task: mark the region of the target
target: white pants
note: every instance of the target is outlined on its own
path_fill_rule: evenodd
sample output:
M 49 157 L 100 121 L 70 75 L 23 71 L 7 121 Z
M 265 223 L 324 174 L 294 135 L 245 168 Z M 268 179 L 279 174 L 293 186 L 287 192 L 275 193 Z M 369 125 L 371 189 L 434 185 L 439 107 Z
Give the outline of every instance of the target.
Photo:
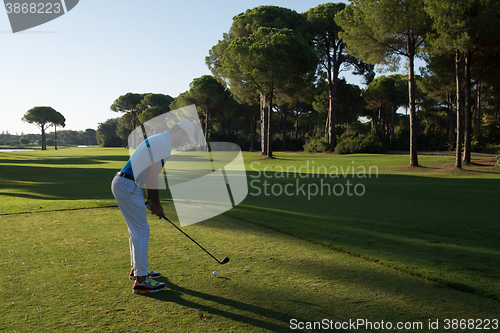
M 129 242 L 131 259 L 131 263 L 134 269 L 134 276 L 147 276 L 148 254 L 148 248 L 150 231 L 145 208 L 142 188 L 133 181 L 119 176 L 115 176 L 112 182 L 111 187 L 112 192 L 127 223 L 129 234 Z

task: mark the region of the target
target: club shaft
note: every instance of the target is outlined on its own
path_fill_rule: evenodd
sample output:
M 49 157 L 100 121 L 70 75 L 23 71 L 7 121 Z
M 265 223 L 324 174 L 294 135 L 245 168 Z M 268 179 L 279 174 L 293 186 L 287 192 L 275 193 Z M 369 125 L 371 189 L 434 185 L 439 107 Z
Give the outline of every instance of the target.
M 192 241 L 208 254 L 220 264 L 222 264 L 223 263 L 216 258 L 208 251 L 204 248 L 192 238 L 176 225 L 166 217 L 164 216 L 162 216 L 163 218 L 169 222 L 177 229 L 181 232 Z

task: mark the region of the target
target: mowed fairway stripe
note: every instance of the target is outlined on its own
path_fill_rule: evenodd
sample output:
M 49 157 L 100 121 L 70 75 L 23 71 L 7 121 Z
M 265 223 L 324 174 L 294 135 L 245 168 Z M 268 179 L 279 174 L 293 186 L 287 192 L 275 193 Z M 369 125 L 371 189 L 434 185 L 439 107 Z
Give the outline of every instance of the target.
M 429 320 L 487 318 L 492 319 L 500 313 L 500 303 L 462 292 L 422 279 L 288 235 L 223 215 L 185 228 L 186 232 L 218 257 L 231 257 L 231 262 L 223 266 L 219 265 L 168 223 L 151 216 L 150 267 L 165 274 L 157 280 L 167 282 L 168 290 L 145 297 L 132 294 L 132 282 L 128 279 L 129 257 L 127 228 L 117 207 L 1 216 L 2 230 L 0 246 L 0 260 L 3 272 L 0 286 L 2 294 L 0 330 L 24 332 L 31 331 L 80 331 L 84 330 L 141 332 L 145 331 L 194 332 L 228 331 L 241 332 L 289 331 L 291 319 L 299 322 L 329 320 L 333 323 L 361 319 L 377 322 L 421 322 L 425 332 Z M 218 277 L 211 275 L 215 269 L 219 272 Z

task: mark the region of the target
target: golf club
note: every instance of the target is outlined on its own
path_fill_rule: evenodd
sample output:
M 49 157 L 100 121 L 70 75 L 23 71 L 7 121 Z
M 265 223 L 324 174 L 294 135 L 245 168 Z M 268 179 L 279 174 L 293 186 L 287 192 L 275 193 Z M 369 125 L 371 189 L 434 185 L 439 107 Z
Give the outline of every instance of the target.
M 202 249 L 220 264 L 225 264 L 231 260 L 227 257 L 226 257 L 221 261 L 216 258 L 209 252 L 198 243 L 181 229 L 177 226 L 165 216 L 163 214 L 162 218 L 169 222 L 177 229 L 181 232 L 192 241 Z M 150 201 L 148 200 L 145 204 L 147 208 L 151 211 L 152 211 L 152 207 Z

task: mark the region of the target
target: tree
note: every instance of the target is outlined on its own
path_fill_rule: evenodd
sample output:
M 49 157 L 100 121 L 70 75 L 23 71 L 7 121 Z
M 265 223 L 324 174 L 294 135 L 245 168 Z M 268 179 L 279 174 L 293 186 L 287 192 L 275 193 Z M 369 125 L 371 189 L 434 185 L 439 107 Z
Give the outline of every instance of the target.
M 494 66 L 490 68 L 489 73 L 482 79 L 485 86 L 483 90 L 483 94 L 485 97 L 486 104 L 491 106 L 491 113 L 489 117 L 484 112 L 482 119 L 483 121 L 487 119 L 488 124 L 484 124 L 483 128 L 486 135 L 486 139 L 490 142 L 500 143 L 500 78 L 498 74 L 500 67 L 500 48 L 490 54 L 493 56 L 490 63 Z
M 496 74 L 496 77 L 490 76 L 487 81 L 488 85 L 486 87 L 483 92 L 486 103 L 490 105 L 489 113 L 487 109 L 483 111 L 482 118 L 483 125 L 482 128 L 482 135 L 486 142 L 493 143 L 500 143 L 500 80 Z
M 362 96 L 362 92 L 359 86 L 347 83 L 346 79 L 341 77 L 338 81 L 336 104 L 336 124 L 341 125 L 347 125 L 357 121 L 364 104 Z M 326 80 L 318 84 L 318 92 L 314 106 L 315 110 L 323 114 L 328 115 L 330 103 L 329 104 L 330 99 L 327 87 L 328 83 Z
M 116 132 L 118 125 L 118 118 L 107 119 L 104 123 L 99 123 L 98 128 L 96 132 L 96 137 L 98 144 L 104 147 L 118 147 L 122 146 L 122 142 L 121 138 L 117 136 Z
M 188 91 L 185 91 L 177 96 L 172 102 L 170 105 L 170 109 L 175 110 L 173 109 L 177 109 L 194 104 L 196 104 L 194 100 L 191 96 Z
M 141 124 L 160 115 L 170 111 L 170 104 L 175 100 L 171 96 L 157 93 L 151 93 L 149 94 L 145 94 L 140 103 L 139 104 L 138 108 L 144 111 L 138 115 L 138 120 Z
M 96 137 L 96 130 L 88 128 L 88 129 L 85 130 L 84 135 L 84 144 L 87 145 L 95 145 L 97 144 Z
M 396 110 L 407 103 L 407 99 L 404 98 L 404 91 L 407 90 L 407 86 L 399 74 L 388 76 L 381 76 L 374 79 L 364 92 L 363 96 L 368 109 L 372 110 L 373 114 L 371 115 L 372 123 L 372 131 L 383 133 L 382 129 L 384 125 L 389 133 L 391 142 L 394 140 L 394 120 Z
M 30 142 L 31 141 L 27 138 L 24 137 L 20 139 L 19 142 L 22 145 L 28 145 Z
M 41 129 L 42 141 L 42 150 L 46 150 L 46 141 L 45 132 L 47 128 L 56 124 L 64 124 L 64 117 L 58 112 L 51 107 L 43 106 L 37 106 L 27 111 L 22 120 L 31 124 L 35 125 Z
M 219 82 L 212 76 L 207 75 L 201 77 L 193 80 L 190 85 L 189 95 L 195 103 L 200 113 L 204 116 L 205 128 L 205 141 L 208 142 L 211 119 L 218 114 L 224 114 L 224 111 L 229 111 L 230 108 L 235 106 L 235 102 L 230 92 Z
M 453 106 L 455 102 L 456 94 L 455 69 L 454 58 L 453 56 L 444 56 L 430 55 L 425 58 L 427 64 L 425 68 L 421 70 L 423 77 L 421 89 L 428 99 L 435 101 L 439 107 L 444 108 L 447 114 L 447 125 L 446 132 L 447 136 L 456 137 L 454 128 L 455 129 L 453 113 Z
M 257 121 L 259 117 L 259 105 L 254 103 L 253 104 L 245 103 L 241 103 L 238 107 L 239 111 L 237 115 L 242 119 L 246 120 L 246 123 L 250 123 L 249 134 L 250 132 L 250 147 L 249 149 L 252 153 L 254 150 L 254 146 L 256 134 L 256 127 Z
M 253 87 L 266 98 L 268 107 L 267 112 L 267 156 L 272 159 L 272 142 L 271 121 L 274 99 L 277 94 L 282 93 L 287 84 L 294 80 L 315 69 L 316 65 L 316 59 L 315 55 L 309 46 L 289 29 L 261 28 L 257 32 L 248 37 L 235 38 L 227 48 L 223 57 L 223 67 L 227 76 L 233 81 L 240 80 Z
M 58 125 L 64 128 L 66 119 L 65 118 L 63 115 L 56 111 L 57 113 L 54 118 L 51 122 L 54 127 L 54 146 L 56 151 L 57 149 L 57 131 L 56 129 L 57 125 Z
M 131 115 L 130 113 L 126 113 L 119 117 L 117 121 L 115 133 L 122 141 L 122 145 L 127 146 L 128 146 L 128 138 L 131 133 L 134 129 L 132 126 Z
M 351 5 L 347 6 L 343 11 L 336 15 L 335 20 L 345 30 L 339 34 L 346 44 L 350 54 L 372 64 L 391 64 L 398 66 L 400 58 L 404 56 L 408 61 L 408 86 L 410 121 L 410 166 L 418 166 L 415 96 L 414 60 L 423 47 L 426 36 L 431 27 L 432 22 L 424 7 L 424 0 L 353 0 Z
M 311 9 L 304 13 L 305 17 L 307 18 L 309 31 L 315 51 L 319 59 L 318 73 L 326 73 L 327 84 L 329 97 L 328 120 L 328 139 L 330 152 L 334 151 L 336 144 L 335 126 L 338 119 L 336 112 L 336 105 L 338 85 L 338 78 L 343 66 L 350 69 L 353 65 L 359 69 L 354 74 L 364 74 L 373 73 L 372 68 L 364 66 L 355 58 L 347 53 L 343 40 L 339 38 L 339 33 L 342 30 L 335 21 L 335 15 L 343 10 L 346 5 L 342 3 L 326 3 Z
M 81 144 L 80 140 L 80 136 L 78 131 L 70 130 L 64 130 L 66 131 L 61 131 L 59 135 L 60 139 L 64 144 L 69 145 L 76 145 Z
M 292 112 L 294 114 L 299 103 L 302 103 L 307 101 L 312 102 L 314 94 L 316 91 L 313 83 L 312 77 L 310 79 L 306 77 L 305 80 L 290 80 L 289 84 L 284 87 L 283 91 L 276 97 L 277 113 L 280 118 L 282 135 L 282 149 L 284 150 L 288 149 L 287 136 L 288 138 L 288 127 L 293 123 L 289 121 L 289 116 Z M 314 72 L 311 72 L 311 76 L 314 76 Z
M 244 13 L 239 14 L 233 18 L 233 23 L 230 29 L 229 34 L 230 39 L 241 37 L 249 37 L 263 27 L 281 29 L 290 29 L 298 36 L 304 37 L 307 33 L 307 28 L 305 18 L 295 11 L 290 9 L 276 6 L 260 6 L 248 10 Z
M 462 142 L 464 143 L 464 163 L 470 163 L 471 137 L 471 79 L 470 72 L 473 53 L 483 46 L 488 44 L 491 39 L 498 41 L 498 35 L 500 31 L 499 19 L 500 5 L 497 0 L 462 0 L 458 1 L 446 0 L 425 0 L 426 10 L 434 20 L 434 31 L 431 42 L 431 48 L 433 52 L 444 54 L 454 53 L 455 57 L 455 62 L 457 117 L 457 130 L 456 167 L 461 169 L 462 161 Z M 465 134 L 465 140 L 462 141 L 462 115 L 464 116 Z M 466 92 L 463 99 L 462 97 L 464 87 Z M 461 105 L 464 99 L 465 108 Z
M 272 112 L 274 105 L 270 104 L 262 90 L 257 89 L 256 85 L 243 80 L 238 68 L 234 66 L 230 69 L 224 63 L 224 59 L 228 59 L 226 51 L 235 40 L 241 38 L 249 38 L 256 33 L 262 28 L 287 29 L 299 39 L 304 40 L 307 33 L 306 21 L 303 16 L 292 10 L 275 6 L 260 6 L 249 10 L 234 17 L 229 33 L 223 35 L 223 39 L 209 51 L 209 55 L 206 59 L 206 63 L 215 77 L 229 87 L 239 102 L 252 104 L 255 103 L 255 99 L 259 99 L 261 120 L 261 149 L 263 154 L 269 154 L 267 150 L 269 143 L 266 139 L 272 135 L 268 131 L 270 124 L 268 117 Z M 288 57 L 294 56 L 291 53 Z
M 373 80 L 371 84 L 368 86 L 363 95 L 368 109 L 372 110 L 373 114 L 371 118 L 372 128 L 372 132 L 381 132 L 381 130 L 383 119 L 383 115 L 387 110 L 391 108 L 391 104 L 396 96 L 395 87 L 396 82 L 393 78 L 382 76 Z
M 132 129 L 136 129 L 139 114 L 144 110 L 142 107 L 141 102 L 145 95 L 145 94 L 132 93 L 128 93 L 117 98 L 110 107 L 111 111 L 118 112 L 130 113 L 131 119 L 131 123 Z

